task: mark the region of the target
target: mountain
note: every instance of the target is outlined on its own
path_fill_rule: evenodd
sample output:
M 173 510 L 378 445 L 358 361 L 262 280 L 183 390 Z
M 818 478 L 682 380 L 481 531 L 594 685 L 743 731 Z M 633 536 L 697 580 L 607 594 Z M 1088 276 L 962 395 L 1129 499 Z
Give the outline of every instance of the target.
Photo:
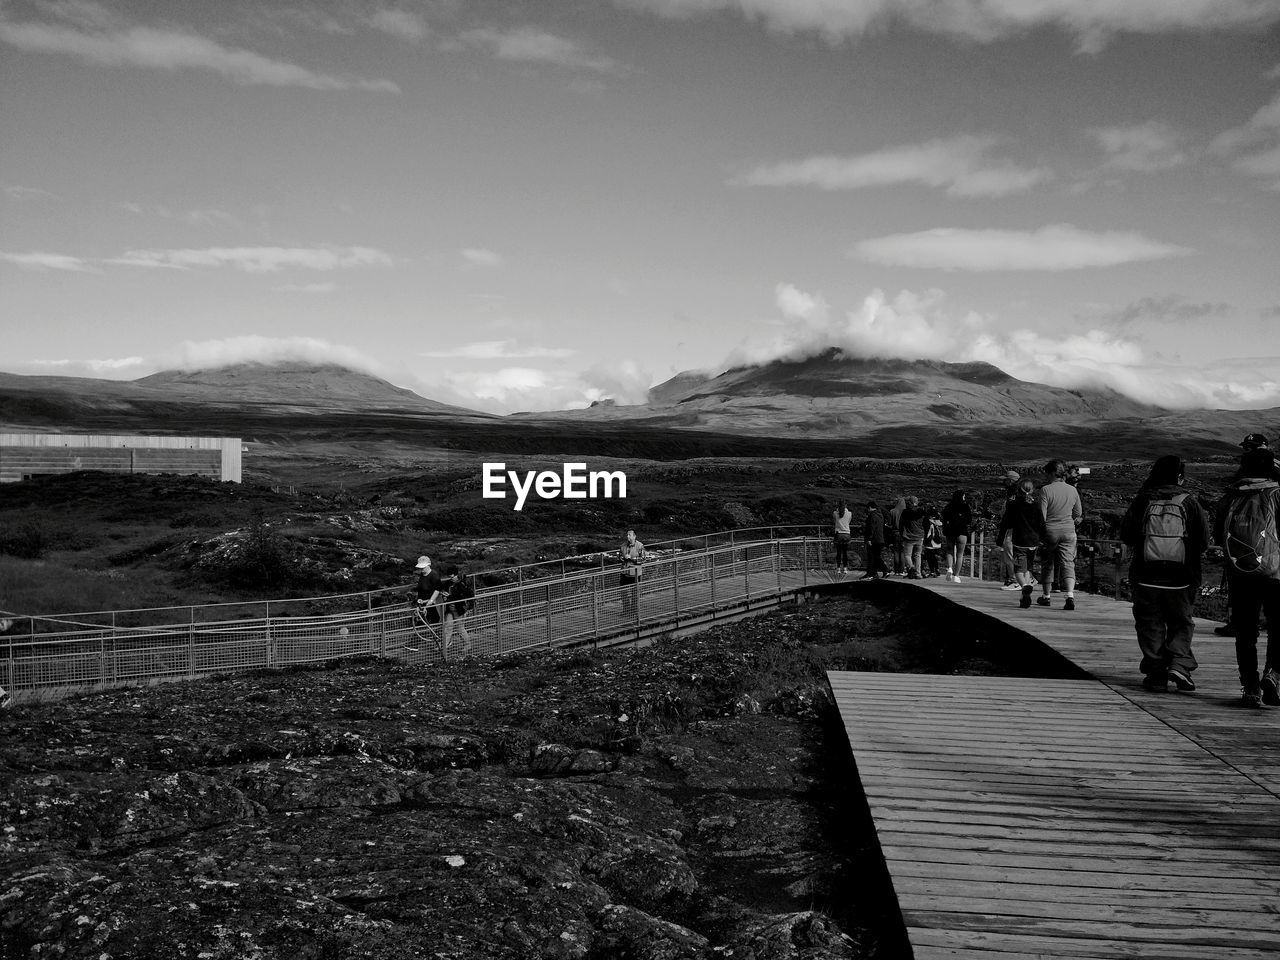
M 665 408 L 696 414 L 698 425 L 713 426 L 731 419 L 739 429 L 776 429 L 781 426 L 804 432 L 822 431 L 837 425 L 945 424 L 1034 420 L 1055 422 L 1159 416 L 1167 411 L 1130 399 L 1110 389 L 1071 390 L 1018 380 L 991 364 L 848 357 L 835 348 L 814 357 L 735 368 L 711 378 L 682 374 L 652 389 L 647 406 L 655 413 Z

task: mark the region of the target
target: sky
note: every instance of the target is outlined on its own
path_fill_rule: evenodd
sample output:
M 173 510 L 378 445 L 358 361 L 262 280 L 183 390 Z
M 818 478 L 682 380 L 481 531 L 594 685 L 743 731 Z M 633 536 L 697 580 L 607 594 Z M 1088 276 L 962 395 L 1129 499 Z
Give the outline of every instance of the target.
M 1163 406 L 1245 409 L 1280 406 L 1280 0 L 326 0 L 228 0 L 197 4 L 86 0 L 0 0 L 0 371 L 131 380 L 161 370 L 287 359 L 345 363 L 442 401 L 497 413 L 642 402 L 649 387 L 685 370 L 707 371 L 842 348 L 851 355 L 990 362 L 1023 379 L 1071 387 L 1106 386 Z

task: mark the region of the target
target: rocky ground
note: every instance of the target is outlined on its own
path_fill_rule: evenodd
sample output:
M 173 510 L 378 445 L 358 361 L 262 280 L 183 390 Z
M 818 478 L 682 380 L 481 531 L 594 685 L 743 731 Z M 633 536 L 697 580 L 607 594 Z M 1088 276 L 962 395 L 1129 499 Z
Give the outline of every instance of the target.
M 389 661 L 349 660 L 320 670 L 256 673 L 15 706 L 0 717 L 0 958 L 164 958 L 170 960 L 369 958 L 573 958 L 813 960 L 902 957 L 895 906 L 824 676 L 827 668 L 1048 675 L 1060 670 L 1025 636 L 957 621 L 956 609 L 892 583 L 875 583 L 822 600 L 641 649 L 544 653 L 423 669 Z

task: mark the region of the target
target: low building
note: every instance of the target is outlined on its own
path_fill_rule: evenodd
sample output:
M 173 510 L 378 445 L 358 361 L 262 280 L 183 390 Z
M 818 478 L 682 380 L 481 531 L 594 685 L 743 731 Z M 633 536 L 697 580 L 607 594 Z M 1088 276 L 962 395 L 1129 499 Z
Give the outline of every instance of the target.
M 101 470 L 110 472 L 155 474 L 168 473 L 206 476 L 229 482 L 241 482 L 241 439 L 236 438 L 161 436 L 0 433 L 0 482 L 19 481 L 37 475 L 67 473 L 79 470 Z

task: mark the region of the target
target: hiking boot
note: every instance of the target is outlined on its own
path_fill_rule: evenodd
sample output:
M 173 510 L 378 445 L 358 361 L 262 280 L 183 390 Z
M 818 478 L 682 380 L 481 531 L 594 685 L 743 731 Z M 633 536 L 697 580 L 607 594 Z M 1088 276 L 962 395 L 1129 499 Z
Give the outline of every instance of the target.
M 1242 687 L 1241 705 L 1248 708 L 1254 708 L 1259 709 L 1263 708 L 1262 692 L 1260 686 L 1252 685 Z
M 1260 687 L 1261 702 L 1271 706 L 1280 706 L 1280 675 L 1273 669 L 1268 669 L 1261 678 Z
M 1195 683 L 1187 672 L 1179 668 L 1171 667 L 1168 671 L 1168 677 L 1174 684 L 1178 691 L 1185 692 L 1191 692 L 1195 691 L 1196 687 Z
M 1063 609 L 1066 611 L 1071 611 L 1075 610 L 1075 604 L 1073 596 L 1067 596 L 1064 602 Z
M 1048 596 L 1042 595 L 1036 599 L 1037 605 L 1046 607 L 1050 607 L 1050 600 Z
M 1141 685 L 1144 689 L 1153 692 L 1168 693 L 1168 678 L 1160 675 L 1148 675 L 1143 678 Z
M 1029 609 L 1032 604 L 1033 587 L 1029 585 L 1021 587 L 1022 592 L 1020 597 L 1019 606 L 1023 609 Z
M 1213 632 L 1216 635 L 1224 637 L 1234 637 L 1235 633 L 1234 629 L 1229 622 L 1214 628 Z

